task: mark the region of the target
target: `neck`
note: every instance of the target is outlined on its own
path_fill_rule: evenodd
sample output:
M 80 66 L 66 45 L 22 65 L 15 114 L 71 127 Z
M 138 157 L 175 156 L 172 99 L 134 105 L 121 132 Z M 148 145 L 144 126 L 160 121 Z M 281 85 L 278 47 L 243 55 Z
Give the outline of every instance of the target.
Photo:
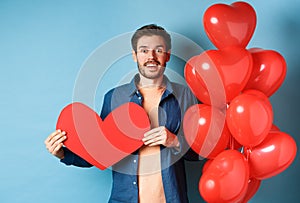
M 163 74 L 161 77 L 154 79 L 145 78 L 145 77 L 140 74 L 140 78 L 139 85 L 141 87 L 160 87 L 164 86 L 163 81 Z

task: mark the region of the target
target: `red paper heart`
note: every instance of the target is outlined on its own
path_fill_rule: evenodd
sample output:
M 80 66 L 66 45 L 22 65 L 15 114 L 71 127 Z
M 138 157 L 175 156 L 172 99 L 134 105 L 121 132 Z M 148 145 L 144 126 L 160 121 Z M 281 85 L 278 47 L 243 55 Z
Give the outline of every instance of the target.
M 134 103 L 126 103 L 117 108 L 106 117 L 104 121 L 99 117 L 97 113 L 87 106 L 81 103 L 76 102 L 65 107 L 60 114 L 58 119 L 56 128 L 66 131 L 68 139 L 64 143 L 66 147 L 93 165 L 103 170 L 111 166 L 130 154 L 143 145 L 142 138 L 144 133 L 150 129 L 150 123 L 147 115 L 143 108 Z
M 271 131 L 262 143 L 255 147 L 250 151 L 249 161 L 250 169 L 251 176 L 261 180 L 269 178 L 278 174 L 285 170 L 293 161 L 296 155 L 297 149 L 296 143 L 293 138 L 289 135 L 285 133 L 278 131 Z
M 245 88 L 246 89 L 256 89 L 261 91 L 267 95 L 268 97 L 272 95 L 280 86 L 284 80 L 286 73 L 286 64 L 285 60 L 278 52 L 271 50 L 264 50 L 255 48 L 257 49 L 250 49 L 253 59 L 253 70 L 249 80 Z
M 185 77 L 188 85 L 199 100 L 206 104 L 219 107 L 223 107 L 241 92 L 247 83 L 252 71 L 252 56 L 247 50 L 235 47 L 232 47 L 221 50 L 209 50 L 197 56 L 192 57 L 186 64 L 185 69 Z
M 249 42 L 254 32 L 256 25 L 256 14 L 254 9 L 248 3 L 244 2 L 236 2 L 230 5 L 222 4 L 215 4 L 210 7 L 205 11 L 203 19 L 204 27 L 207 34 L 210 39 L 215 46 L 220 49 L 231 46 L 239 46 L 245 48 Z

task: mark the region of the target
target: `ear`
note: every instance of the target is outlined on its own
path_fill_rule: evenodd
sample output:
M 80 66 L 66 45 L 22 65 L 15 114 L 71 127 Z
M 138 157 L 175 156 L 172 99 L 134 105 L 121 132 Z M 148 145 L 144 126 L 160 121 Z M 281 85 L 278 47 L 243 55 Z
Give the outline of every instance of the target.
M 132 51 L 132 55 L 134 62 L 137 62 L 137 55 L 135 51 L 133 49 Z
M 171 50 L 170 50 L 165 54 L 167 55 L 166 57 L 166 61 L 167 63 L 170 59 L 171 55 Z

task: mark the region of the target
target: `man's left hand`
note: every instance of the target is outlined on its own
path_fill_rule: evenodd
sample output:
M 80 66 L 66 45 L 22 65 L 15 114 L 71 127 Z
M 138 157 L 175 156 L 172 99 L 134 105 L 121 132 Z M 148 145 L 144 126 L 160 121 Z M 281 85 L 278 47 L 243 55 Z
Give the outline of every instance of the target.
M 177 136 L 170 132 L 166 127 L 162 126 L 152 129 L 144 134 L 144 138 L 141 140 L 143 141 L 145 145 L 152 146 L 160 145 L 160 144 L 165 146 L 166 147 L 172 147 L 179 148 L 180 144 L 178 140 Z

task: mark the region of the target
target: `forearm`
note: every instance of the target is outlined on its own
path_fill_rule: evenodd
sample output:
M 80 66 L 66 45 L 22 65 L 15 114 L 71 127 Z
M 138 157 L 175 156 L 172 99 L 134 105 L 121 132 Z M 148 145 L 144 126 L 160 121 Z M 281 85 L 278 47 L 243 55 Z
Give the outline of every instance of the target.
M 63 163 L 67 165 L 72 165 L 80 167 L 90 167 L 94 166 L 92 165 L 86 161 L 82 158 L 77 155 L 65 147 L 63 148 L 64 152 L 64 158 L 60 160 Z
M 195 152 L 191 149 L 186 140 L 181 130 L 177 135 L 177 138 L 180 144 L 180 146 L 178 150 L 178 153 L 182 153 L 181 154 L 184 158 L 185 159 L 189 161 L 198 161 L 203 159 Z

